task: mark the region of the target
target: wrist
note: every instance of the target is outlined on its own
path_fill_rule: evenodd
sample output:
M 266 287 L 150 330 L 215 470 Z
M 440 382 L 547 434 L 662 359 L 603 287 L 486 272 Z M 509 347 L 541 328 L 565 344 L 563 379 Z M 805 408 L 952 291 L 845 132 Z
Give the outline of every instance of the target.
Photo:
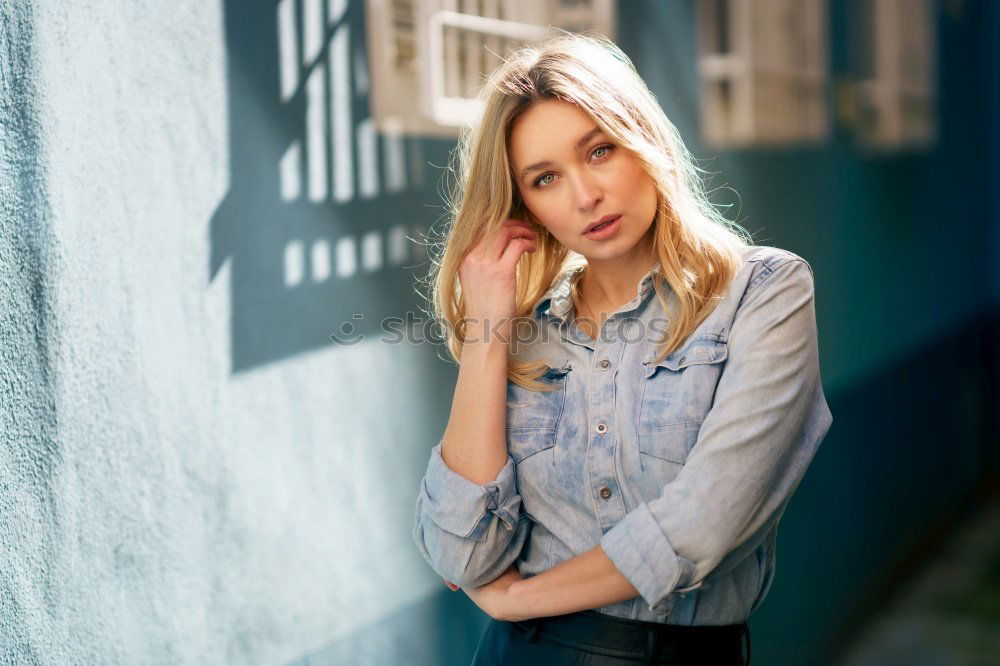
M 528 579 L 522 579 L 514 582 L 506 588 L 505 592 L 502 598 L 502 607 L 501 611 L 506 621 L 515 622 L 534 618 L 537 616 L 530 612 L 530 606 L 528 602 L 527 592 L 529 588 L 528 583 Z
M 505 346 L 509 343 L 512 326 L 510 317 L 488 316 L 478 317 L 469 315 L 465 320 L 464 340 L 463 344 L 474 345 Z

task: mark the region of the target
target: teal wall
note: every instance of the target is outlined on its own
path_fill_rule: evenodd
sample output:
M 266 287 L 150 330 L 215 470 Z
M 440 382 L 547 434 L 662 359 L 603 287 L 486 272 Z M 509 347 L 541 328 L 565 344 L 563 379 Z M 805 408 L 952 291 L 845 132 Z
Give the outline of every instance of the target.
M 785 247 L 807 258 L 815 270 L 821 368 L 835 423 L 783 519 L 778 541 L 776 578 L 767 600 L 751 620 L 754 659 L 764 664 L 826 663 L 838 654 L 839 642 L 893 593 L 901 571 L 918 561 L 931 532 L 952 518 L 997 458 L 996 398 L 989 399 L 988 361 L 997 377 L 996 283 L 1000 272 L 1000 219 L 992 192 L 997 182 L 997 8 L 995 3 L 944 3 L 938 6 L 936 28 L 939 52 L 939 142 L 934 151 L 872 158 L 857 151 L 846 128 L 836 124 L 830 140 L 820 145 L 780 150 L 713 151 L 698 141 L 698 103 L 692 2 L 622 2 L 621 42 L 704 167 L 717 174 L 710 186 L 733 188 L 715 193 L 759 242 Z M 847 2 L 830 2 L 831 79 L 848 74 Z
M 276 14 L 273 2 L 60 3 L 0 1 L 0 294 L 0 442 L 0 663 L 142 663 L 467 664 L 485 618 L 463 595 L 447 592 L 409 540 L 413 503 L 429 450 L 445 426 L 456 373 L 432 344 L 387 344 L 378 338 L 381 317 L 420 312 L 413 281 L 428 268 L 417 243 L 408 243 L 404 262 L 342 278 L 324 276 L 313 249 L 341 238 L 430 228 L 441 220 L 441 176 L 452 141 L 374 137 L 374 193 L 361 173 L 372 160 L 357 129 L 368 116 L 363 4 L 325 0 L 325 48 L 345 33 L 348 64 L 353 197 L 340 202 L 283 197 L 279 163 L 308 133 L 306 93 L 281 99 Z M 930 153 L 872 159 L 858 154 L 842 127 L 822 145 L 784 150 L 713 151 L 700 143 L 692 0 L 622 0 L 619 39 L 704 168 L 717 173 L 709 186 L 759 241 L 806 256 L 815 269 L 822 374 L 835 423 L 782 521 L 774 587 L 751 622 L 754 662 L 770 664 L 827 663 L 841 640 L 893 593 L 898 574 L 919 561 L 929 535 L 944 529 L 990 469 L 997 470 L 1000 285 L 1000 208 L 991 190 L 998 181 L 1000 8 L 990 1 L 939 3 L 940 144 Z M 832 0 L 830 33 L 833 74 L 846 68 L 845 1 Z M 288 287 L 284 257 L 301 243 L 306 279 Z M 365 339 L 351 344 L 330 343 L 345 321 Z
M 991 230 L 985 236 L 990 252 L 989 263 L 991 268 L 993 303 L 995 308 L 1000 308 L 1000 202 L 993 194 L 993 189 L 1000 180 L 1000 124 L 996 120 L 1000 115 L 1000 8 L 996 3 L 984 2 L 982 9 L 982 35 L 976 42 L 984 73 L 981 89 L 982 95 L 983 114 L 987 120 L 981 130 L 983 139 L 981 146 L 986 146 L 985 156 L 981 147 L 976 151 L 985 163 L 987 187 L 982 190 L 987 203 L 985 218 Z
M 940 48 L 940 145 L 933 152 L 884 157 L 865 157 L 852 147 L 848 131 L 837 125 L 830 142 L 778 150 L 713 151 L 701 144 L 698 131 L 698 103 L 692 2 L 622 2 L 621 42 L 706 170 L 717 172 L 712 187 L 730 187 L 737 193 L 720 191 L 718 201 L 733 204 L 732 213 L 761 242 L 780 245 L 807 257 L 816 269 L 817 305 L 825 387 L 837 392 L 887 368 L 983 310 L 990 278 L 987 238 L 990 232 L 983 134 L 989 131 L 985 106 L 987 70 L 985 60 L 967 44 L 981 43 L 983 27 L 975 16 L 984 9 L 972 2 L 953 16 L 943 11 L 937 25 Z M 846 75 L 847 41 L 843 2 L 832 2 L 830 16 L 831 76 Z M 834 103 L 831 92 L 827 102 L 832 116 Z
M 782 521 L 778 542 L 776 579 L 768 598 L 751 620 L 754 658 L 765 664 L 825 663 L 836 655 L 840 641 L 893 593 L 900 571 L 926 547 L 930 528 L 948 522 L 996 459 L 997 429 L 988 396 L 984 338 L 995 310 L 999 217 L 990 192 L 996 181 L 997 56 L 995 3 L 946 3 L 938 8 L 940 140 L 933 152 L 869 158 L 857 151 L 846 128 L 835 124 L 832 139 L 820 145 L 782 150 L 711 151 L 698 141 L 693 6 L 690 2 L 622 3 L 622 44 L 707 170 L 719 173 L 711 185 L 733 189 L 716 193 L 759 242 L 787 248 L 807 258 L 814 268 L 822 373 L 835 422 Z M 849 49 L 845 2 L 830 3 L 831 78 L 847 73 Z

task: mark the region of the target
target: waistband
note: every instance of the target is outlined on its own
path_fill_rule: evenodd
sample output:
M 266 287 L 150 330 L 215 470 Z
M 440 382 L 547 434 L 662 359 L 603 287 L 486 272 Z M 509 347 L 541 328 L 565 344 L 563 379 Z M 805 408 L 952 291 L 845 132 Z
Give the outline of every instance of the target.
M 658 657 L 690 657 L 702 659 L 710 655 L 742 655 L 742 637 L 746 636 L 747 656 L 749 660 L 749 628 L 747 623 L 714 626 L 704 625 L 675 625 L 620 618 L 591 610 L 571 614 L 520 621 L 512 623 L 523 631 L 527 640 L 532 643 L 541 637 L 569 646 L 605 656 L 647 660 L 651 664 Z M 714 663 L 741 663 L 727 660 Z

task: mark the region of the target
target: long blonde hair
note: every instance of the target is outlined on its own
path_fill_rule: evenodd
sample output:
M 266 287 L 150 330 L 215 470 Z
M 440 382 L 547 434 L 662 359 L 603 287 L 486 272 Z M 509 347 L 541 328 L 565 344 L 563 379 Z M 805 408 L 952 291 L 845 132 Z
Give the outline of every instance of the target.
M 442 237 L 430 250 L 431 315 L 445 332 L 445 341 L 452 358 L 460 363 L 465 332 L 462 323 L 466 313 L 457 272 L 463 259 L 484 235 L 496 232 L 508 217 L 537 224 L 536 252 L 522 254 L 516 268 L 516 318 L 532 318 L 531 310 L 564 269 L 580 263 L 581 256 L 562 245 L 531 214 L 517 191 L 507 150 L 508 136 L 515 121 L 536 102 L 557 99 L 577 104 L 621 148 L 636 156 L 657 187 L 658 199 L 653 231 L 655 254 L 660 263 L 660 274 L 676 297 L 677 309 L 670 308 L 660 280 L 654 280 L 654 290 L 670 320 L 657 360 L 673 352 L 709 314 L 741 267 L 743 250 L 753 243 L 745 229 L 723 217 L 708 199 L 694 161 L 677 132 L 626 55 L 608 38 L 563 32 L 545 41 L 513 52 L 490 76 L 478 93 L 484 109 L 477 123 L 462 132 L 449 169 L 457 177 L 447 201 L 448 224 Z M 548 385 L 539 379 L 549 368 L 543 361 L 520 361 L 509 355 L 508 379 L 529 389 L 546 390 Z

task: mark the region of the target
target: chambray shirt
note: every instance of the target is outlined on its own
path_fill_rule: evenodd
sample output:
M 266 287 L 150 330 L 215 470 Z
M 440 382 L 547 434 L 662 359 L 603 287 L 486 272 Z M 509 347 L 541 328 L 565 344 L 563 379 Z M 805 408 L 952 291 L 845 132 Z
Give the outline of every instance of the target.
M 495 480 L 480 486 L 451 470 L 440 456 L 440 441 L 434 447 L 417 497 L 413 537 L 422 555 L 440 576 L 469 588 L 492 581 L 516 561 L 521 575 L 528 578 L 600 545 L 619 571 L 635 586 L 641 596 L 593 610 L 617 617 L 682 625 L 724 625 L 744 622 L 765 598 L 774 576 L 776 531 L 780 517 L 833 420 L 820 381 L 812 268 L 803 258 L 779 248 L 756 246 L 745 251 L 742 267 L 722 300 L 678 349 L 656 364 L 656 343 L 669 323 L 653 289 L 653 279 L 660 279 L 669 302 L 675 297 L 655 265 L 638 284 L 635 298 L 608 318 L 596 340 L 586 337 L 573 321 L 570 285 L 580 276 L 579 267 L 564 271 L 534 308 L 537 332 L 513 351 L 518 358 L 544 359 L 551 368 L 542 378 L 557 389 L 545 394 L 507 382 L 507 462 Z

